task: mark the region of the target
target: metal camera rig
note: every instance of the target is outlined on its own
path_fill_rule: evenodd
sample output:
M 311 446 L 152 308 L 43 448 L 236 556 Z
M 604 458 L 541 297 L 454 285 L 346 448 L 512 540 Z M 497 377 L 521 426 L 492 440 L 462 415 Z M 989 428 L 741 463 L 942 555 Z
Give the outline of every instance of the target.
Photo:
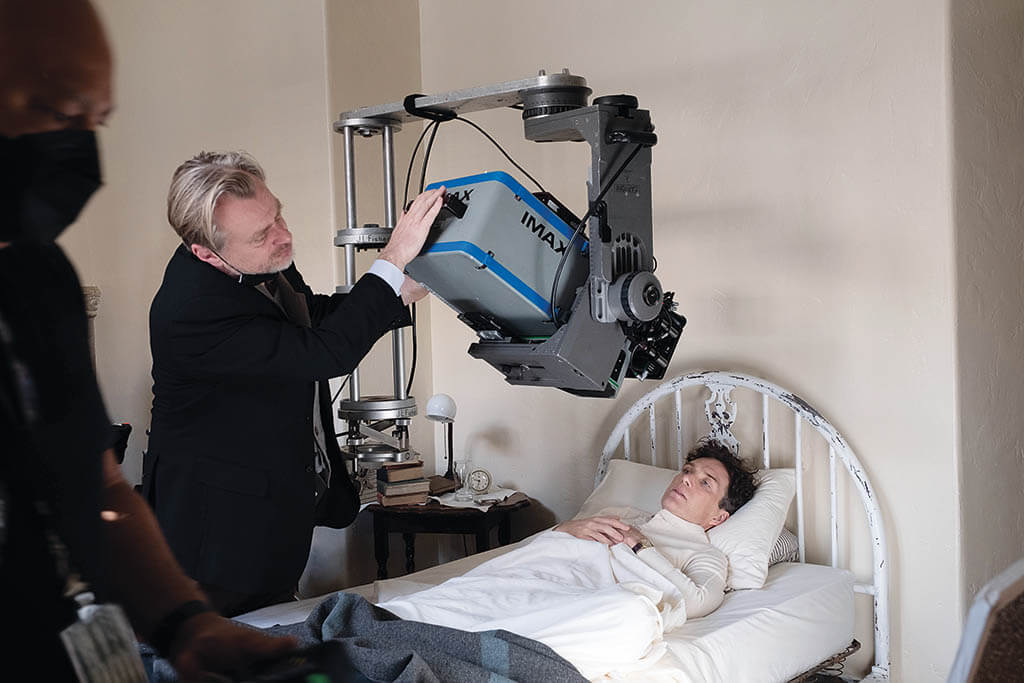
M 614 397 L 624 378 L 662 379 L 686 320 L 674 311 L 673 292 L 664 292 L 656 276 L 652 234 L 651 149 L 658 141 L 648 112 L 630 94 L 599 97 L 587 104 L 591 91 L 583 77 L 563 72 L 432 95 L 411 95 L 403 101 L 343 112 L 332 127 L 344 136 L 347 227 L 338 231 L 333 244 L 345 250 L 345 284 L 337 289 L 346 293 L 356 281 L 355 251 L 384 247 L 397 220 L 393 136 L 405 123 L 428 119 L 443 121 L 468 113 L 498 108 L 521 108 L 525 137 L 536 142 L 585 141 L 591 148 L 587 206 L 582 221 L 547 192 L 530 193 L 502 172 L 440 182 L 451 191 L 420 255 L 406 270 L 452 308 L 480 336 L 468 352 L 499 370 L 510 384 L 558 388 L 579 396 Z M 416 413 L 416 401 L 405 390 L 405 356 L 401 329 L 392 333 L 394 396 L 361 396 L 358 368 L 350 375 L 348 398 L 341 401 L 337 414 L 349 423 L 345 454 L 360 461 L 401 460 L 408 456 L 408 423 Z M 356 211 L 355 140 L 380 135 L 382 140 L 385 226 L 358 224 Z

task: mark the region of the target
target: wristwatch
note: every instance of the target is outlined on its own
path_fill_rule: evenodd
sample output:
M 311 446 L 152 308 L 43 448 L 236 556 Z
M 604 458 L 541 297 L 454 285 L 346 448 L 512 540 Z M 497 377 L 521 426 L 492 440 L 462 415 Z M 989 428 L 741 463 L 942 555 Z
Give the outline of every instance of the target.
M 646 537 L 642 537 L 640 541 L 639 541 L 630 548 L 634 553 L 638 553 L 639 551 L 644 549 L 653 547 L 653 543 Z
M 150 645 L 166 658 L 170 660 L 171 648 L 183 623 L 189 619 L 200 614 L 215 611 L 213 607 L 201 600 L 191 600 L 182 604 L 163 617 L 154 629 L 148 640 Z

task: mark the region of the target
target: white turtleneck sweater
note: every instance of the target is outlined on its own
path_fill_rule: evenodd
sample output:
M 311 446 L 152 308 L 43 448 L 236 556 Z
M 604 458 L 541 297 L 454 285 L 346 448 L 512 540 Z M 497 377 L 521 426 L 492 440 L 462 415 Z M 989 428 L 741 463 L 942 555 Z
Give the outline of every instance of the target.
M 627 507 L 610 507 L 599 511 L 598 516 L 613 516 L 635 527 L 652 542 L 654 547 L 641 549 L 636 556 L 676 586 L 683 595 L 687 619 L 704 616 L 718 607 L 724 599 L 728 564 L 726 556 L 711 544 L 703 528 L 676 516 L 664 509 L 653 515 L 644 511 Z

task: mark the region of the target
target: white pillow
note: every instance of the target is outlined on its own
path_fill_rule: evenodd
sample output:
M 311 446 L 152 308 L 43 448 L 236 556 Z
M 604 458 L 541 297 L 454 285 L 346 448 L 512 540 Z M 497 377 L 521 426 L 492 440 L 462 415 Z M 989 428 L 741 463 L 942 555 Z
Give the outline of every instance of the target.
M 790 505 L 795 493 L 795 471 L 791 468 L 779 468 L 762 471 L 758 477 L 758 485 L 753 498 L 733 514 L 724 522 L 708 531 L 709 541 L 727 555 L 729 560 L 729 575 L 726 585 L 733 589 L 761 588 L 764 584 L 767 574 L 771 552 L 782 530 Z
M 728 587 L 734 589 L 761 588 L 766 578 L 770 555 L 783 527 L 795 490 L 795 474 L 792 468 L 764 470 L 758 476 L 759 484 L 753 498 L 723 523 L 708 531 L 709 541 L 727 555 L 729 563 Z M 608 507 L 633 507 L 653 514 L 659 511 L 661 496 L 678 471 L 617 459 L 609 462 L 608 472 L 600 484 L 583 503 L 575 518 L 589 517 Z
M 631 507 L 654 514 L 660 509 L 660 498 L 677 471 L 619 459 L 614 459 L 609 462 L 608 470 L 605 477 L 583 503 L 576 518 L 591 517 L 606 507 Z

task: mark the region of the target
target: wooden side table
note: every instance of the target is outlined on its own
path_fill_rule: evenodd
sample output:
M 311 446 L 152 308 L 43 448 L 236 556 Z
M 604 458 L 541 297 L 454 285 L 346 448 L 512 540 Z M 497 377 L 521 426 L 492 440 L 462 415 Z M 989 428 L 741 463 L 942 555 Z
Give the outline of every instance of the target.
M 378 504 L 369 505 L 366 509 L 372 514 L 378 579 L 388 579 L 387 564 L 389 553 L 389 533 L 401 533 L 405 542 L 406 556 L 405 568 L 407 573 L 415 572 L 414 543 L 416 533 L 455 534 L 471 534 L 475 535 L 476 553 L 490 549 L 490 531 L 497 525 L 499 545 L 507 545 L 511 539 L 511 528 L 510 513 L 529 506 L 531 501 L 524 493 L 517 492 L 501 503 L 493 505 L 486 511 L 473 508 L 444 507 L 434 499 L 423 505 L 385 507 Z

